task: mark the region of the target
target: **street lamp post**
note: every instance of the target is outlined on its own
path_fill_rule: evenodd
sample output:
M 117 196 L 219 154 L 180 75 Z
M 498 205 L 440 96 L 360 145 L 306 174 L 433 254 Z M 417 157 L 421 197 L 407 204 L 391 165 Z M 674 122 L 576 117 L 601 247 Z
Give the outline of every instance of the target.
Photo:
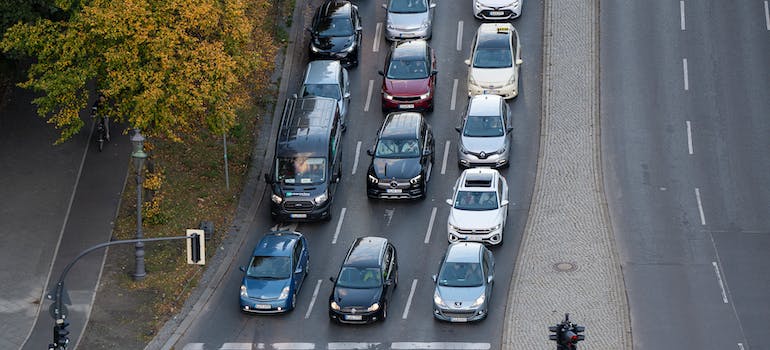
M 136 239 L 143 239 L 142 222 L 142 203 L 143 181 L 143 168 L 144 162 L 147 156 L 143 149 L 145 138 L 140 134 L 140 130 L 136 128 L 131 139 L 133 150 L 131 155 L 134 161 L 134 165 L 136 172 L 137 194 L 137 224 Z M 135 243 L 135 252 L 136 262 L 135 271 L 133 275 L 134 280 L 142 280 L 146 275 L 144 257 L 144 243 L 140 241 Z

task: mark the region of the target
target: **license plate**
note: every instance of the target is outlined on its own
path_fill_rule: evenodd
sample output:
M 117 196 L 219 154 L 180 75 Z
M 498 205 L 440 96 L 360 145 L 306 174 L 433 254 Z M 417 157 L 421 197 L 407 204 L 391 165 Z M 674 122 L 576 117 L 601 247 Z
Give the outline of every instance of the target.
M 345 315 L 345 319 L 347 320 L 354 321 L 361 321 L 362 319 L 362 315 Z
M 307 218 L 307 214 L 290 214 L 290 218 Z
M 505 13 L 502 11 L 490 11 L 489 14 L 491 16 L 501 16 Z
M 451 320 L 449 321 L 454 322 L 466 322 L 469 320 L 466 318 L 461 318 L 453 317 L 449 319 Z
M 389 193 L 402 193 L 402 189 L 386 189 L 386 192 Z
M 398 106 L 400 107 L 398 108 L 405 109 L 409 109 L 414 108 L 414 104 L 402 104 Z
M 266 310 L 271 309 L 271 305 L 267 304 L 259 304 L 255 305 L 255 308 L 261 310 Z

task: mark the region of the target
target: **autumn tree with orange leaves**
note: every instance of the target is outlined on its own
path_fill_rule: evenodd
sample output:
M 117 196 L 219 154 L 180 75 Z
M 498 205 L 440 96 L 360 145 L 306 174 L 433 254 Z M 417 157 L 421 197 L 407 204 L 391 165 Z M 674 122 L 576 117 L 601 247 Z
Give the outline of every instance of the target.
M 90 82 L 95 82 L 97 89 L 107 97 L 110 117 L 119 122 L 125 122 L 149 135 L 182 142 L 203 127 L 218 133 L 234 125 L 237 110 L 247 104 L 250 92 L 268 85 L 275 51 L 272 34 L 262 23 L 270 23 L 269 17 L 272 2 L 268 0 L 94 0 L 70 2 L 82 7 L 63 9 L 71 15 L 65 20 L 40 19 L 32 23 L 19 23 L 9 28 L 0 44 L 0 48 L 7 53 L 31 57 L 35 60 L 28 72 L 28 80 L 19 85 L 42 93 L 34 101 L 40 114 L 61 131 L 59 142 L 65 141 L 80 131 L 84 123 L 78 114 L 87 108 Z M 67 0 L 58 0 L 57 5 L 66 6 Z

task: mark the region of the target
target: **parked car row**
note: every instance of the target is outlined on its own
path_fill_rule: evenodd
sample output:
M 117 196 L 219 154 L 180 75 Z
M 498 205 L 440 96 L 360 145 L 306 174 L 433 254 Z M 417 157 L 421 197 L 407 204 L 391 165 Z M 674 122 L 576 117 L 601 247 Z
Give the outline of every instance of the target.
M 511 152 L 512 116 L 506 100 L 518 96 L 519 67 L 522 63 L 518 33 L 509 22 L 481 23 L 473 40 L 468 66 L 468 105 L 456 129 L 459 134 L 458 165 L 465 169 L 455 183 L 452 197 L 446 200 L 451 207 L 447 223 L 447 238 L 450 243 L 437 272 L 434 276 L 433 314 L 436 319 L 454 322 L 476 321 L 486 317 L 494 279 L 494 257 L 486 245 L 502 245 L 509 201 L 507 181 L 496 169 L 508 166 Z M 341 179 L 341 138 L 348 125 L 351 90 L 347 69 L 359 64 L 362 26 L 357 6 L 346 0 L 327 0 L 316 11 L 310 27 L 309 61 L 299 92 L 286 101 L 276 139 L 274 160 L 265 178 L 271 189 L 271 214 L 278 222 L 331 220 L 331 204 Z M 393 41 L 380 74 L 383 78 L 381 92 L 382 110 L 385 115 L 372 147 L 366 149 L 371 161 L 366 176 L 366 195 L 375 199 L 421 199 L 426 197 L 435 159 L 435 139 L 430 125 L 422 112 L 432 112 L 437 72 L 436 54 L 428 43 L 432 36 L 432 18 L 437 4 L 429 0 L 389 0 L 383 7 L 387 10 L 385 39 Z M 388 238 L 368 236 L 357 238 L 350 247 L 336 276 L 330 278 L 334 285 L 329 297 L 328 309 L 330 320 L 342 323 L 368 323 L 386 319 L 389 299 L 398 284 L 398 260 L 395 245 Z M 310 256 L 305 238 L 300 232 L 278 231 L 266 234 L 254 249 L 249 265 L 240 269 L 245 273 L 240 290 L 240 310 L 253 313 L 279 313 L 294 309 L 298 292 L 310 269 Z M 473 0 L 474 17 L 484 20 L 506 20 L 521 15 L 521 0 Z

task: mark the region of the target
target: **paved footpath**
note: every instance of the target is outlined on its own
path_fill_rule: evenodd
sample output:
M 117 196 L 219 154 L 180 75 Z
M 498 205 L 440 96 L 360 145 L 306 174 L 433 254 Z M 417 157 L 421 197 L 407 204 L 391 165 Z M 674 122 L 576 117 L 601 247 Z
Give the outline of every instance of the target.
M 548 339 L 548 326 L 558 323 L 565 313 L 570 313 L 570 319 L 586 327 L 586 340 L 580 344 L 581 349 L 631 350 L 630 319 L 622 273 L 605 201 L 601 164 L 599 93 L 599 0 L 544 0 L 543 104 L 540 151 L 537 178 L 528 220 L 510 288 L 503 343 L 503 349 L 553 349 L 557 345 Z

